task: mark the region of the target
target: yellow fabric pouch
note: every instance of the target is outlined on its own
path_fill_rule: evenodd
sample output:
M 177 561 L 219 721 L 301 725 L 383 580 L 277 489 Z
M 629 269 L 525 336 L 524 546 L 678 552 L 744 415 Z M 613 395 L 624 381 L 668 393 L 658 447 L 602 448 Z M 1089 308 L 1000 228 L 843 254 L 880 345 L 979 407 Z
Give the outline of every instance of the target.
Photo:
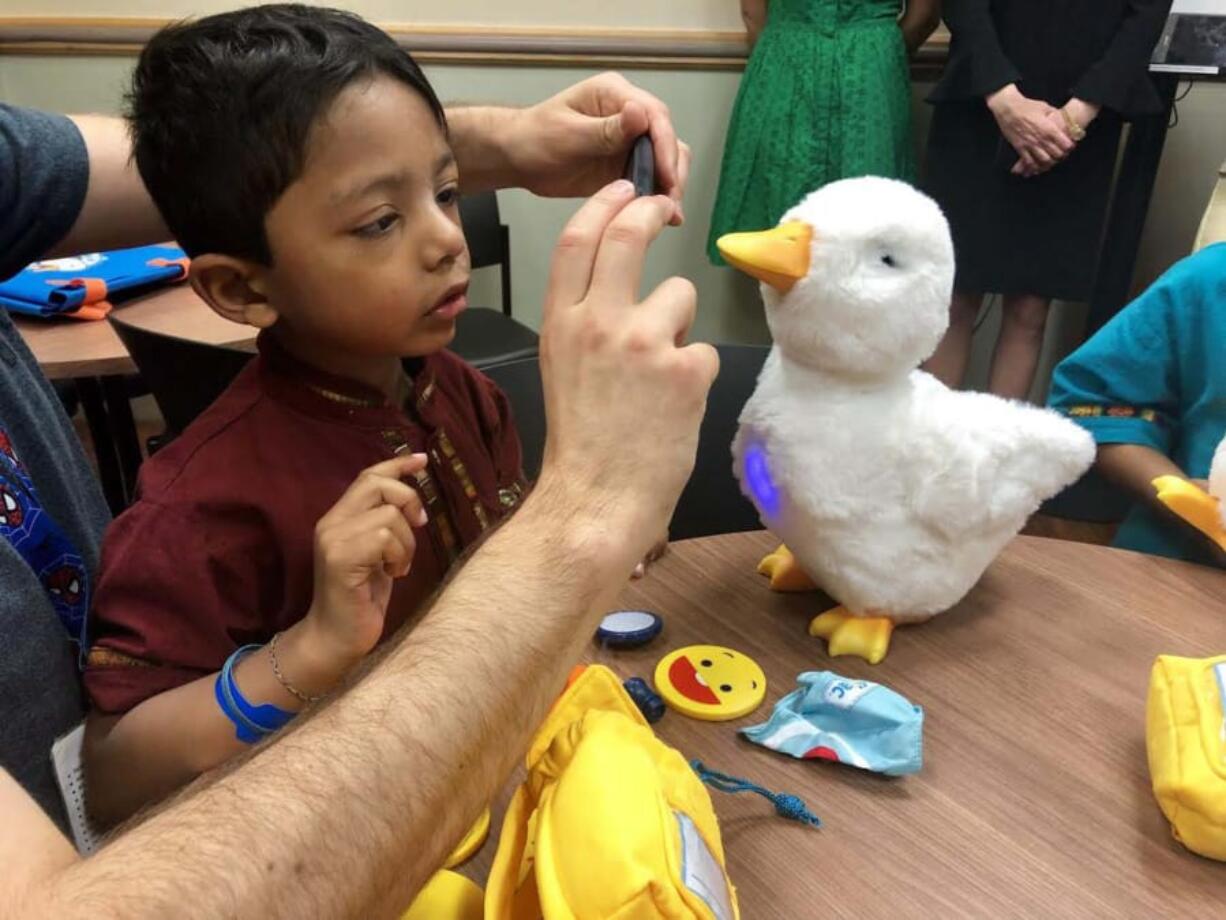
M 499 845 L 486 887 L 485 920 L 740 920 L 734 889 L 728 879 L 717 820 L 706 788 L 679 752 L 659 741 L 614 674 L 603 666 L 589 666 L 557 702 L 527 752 L 527 779 L 516 792 L 504 820 Z
M 1203 659 L 1159 656 L 1152 669 L 1147 705 L 1147 752 L 1154 793 L 1171 826 L 1175 838 L 1192 851 L 1214 859 L 1226 860 L 1226 655 Z

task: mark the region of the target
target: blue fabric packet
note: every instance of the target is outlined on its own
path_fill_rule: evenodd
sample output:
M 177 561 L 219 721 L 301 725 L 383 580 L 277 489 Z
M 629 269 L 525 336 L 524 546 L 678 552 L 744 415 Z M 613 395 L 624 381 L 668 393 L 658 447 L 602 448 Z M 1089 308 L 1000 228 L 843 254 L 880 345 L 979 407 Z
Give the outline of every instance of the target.
M 32 263 L 21 272 L 0 284 L 0 304 L 12 312 L 42 316 L 49 316 L 72 312 L 85 306 L 106 301 L 115 294 L 151 284 L 176 282 L 186 277 L 189 264 L 184 252 L 177 246 L 156 245 L 130 249 L 93 253 Z
M 888 775 L 903 775 L 918 772 L 922 765 L 923 710 L 889 688 L 873 682 L 844 678 L 830 671 L 801 673 L 798 678 L 799 688 L 780 700 L 766 723 L 741 729 L 741 733 L 755 743 L 800 759 L 820 759 L 829 760 Z

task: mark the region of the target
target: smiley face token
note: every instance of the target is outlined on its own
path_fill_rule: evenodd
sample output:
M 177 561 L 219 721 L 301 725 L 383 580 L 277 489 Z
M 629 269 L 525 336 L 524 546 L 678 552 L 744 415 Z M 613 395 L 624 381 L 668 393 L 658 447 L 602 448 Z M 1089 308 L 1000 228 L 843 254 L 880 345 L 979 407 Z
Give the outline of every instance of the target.
M 753 711 L 763 702 L 766 689 L 765 675 L 757 663 L 743 654 L 721 646 L 695 645 L 673 651 L 660 660 L 655 670 L 654 681 L 657 691 L 671 707 L 688 716 L 702 720 L 721 721 L 736 719 Z

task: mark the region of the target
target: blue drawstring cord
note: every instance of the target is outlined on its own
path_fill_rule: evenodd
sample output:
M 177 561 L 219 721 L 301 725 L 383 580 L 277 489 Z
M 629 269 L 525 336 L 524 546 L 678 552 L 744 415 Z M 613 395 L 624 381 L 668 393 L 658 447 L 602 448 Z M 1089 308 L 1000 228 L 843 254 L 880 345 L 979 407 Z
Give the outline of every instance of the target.
M 785 793 L 774 793 L 756 784 L 708 769 L 701 761 L 693 760 L 690 765 L 702 781 L 713 788 L 726 793 L 755 792 L 773 803 L 778 814 L 784 818 L 808 824 L 813 827 L 821 827 L 822 821 L 809 811 L 804 801 L 797 796 Z

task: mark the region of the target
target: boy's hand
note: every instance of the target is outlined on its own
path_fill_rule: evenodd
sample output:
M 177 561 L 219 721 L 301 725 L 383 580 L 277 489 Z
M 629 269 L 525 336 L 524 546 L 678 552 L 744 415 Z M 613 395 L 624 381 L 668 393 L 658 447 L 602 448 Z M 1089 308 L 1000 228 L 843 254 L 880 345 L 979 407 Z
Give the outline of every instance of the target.
M 638 87 L 619 74 L 610 72 L 591 77 L 540 103 L 520 111 L 508 134 L 508 150 L 523 186 L 536 194 L 557 197 L 575 197 L 595 194 L 606 184 L 623 176 L 630 148 L 639 136 L 650 133 L 653 145 L 660 192 L 675 201 L 675 209 L 668 222 L 679 225 L 683 219 L 681 204 L 688 178 L 691 154 L 689 146 L 678 139 L 667 106 L 657 97 Z
M 356 662 L 373 648 L 382 632 L 393 581 L 408 573 L 416 547 L 412 528 L 424 526 L 427 517 L 417 492 L 402 480 L 426 468 L 425 454 L 403 455 L 365 469 L 315 527 L 314 598 L 304 623 L 320 649 L 330 655 Z

